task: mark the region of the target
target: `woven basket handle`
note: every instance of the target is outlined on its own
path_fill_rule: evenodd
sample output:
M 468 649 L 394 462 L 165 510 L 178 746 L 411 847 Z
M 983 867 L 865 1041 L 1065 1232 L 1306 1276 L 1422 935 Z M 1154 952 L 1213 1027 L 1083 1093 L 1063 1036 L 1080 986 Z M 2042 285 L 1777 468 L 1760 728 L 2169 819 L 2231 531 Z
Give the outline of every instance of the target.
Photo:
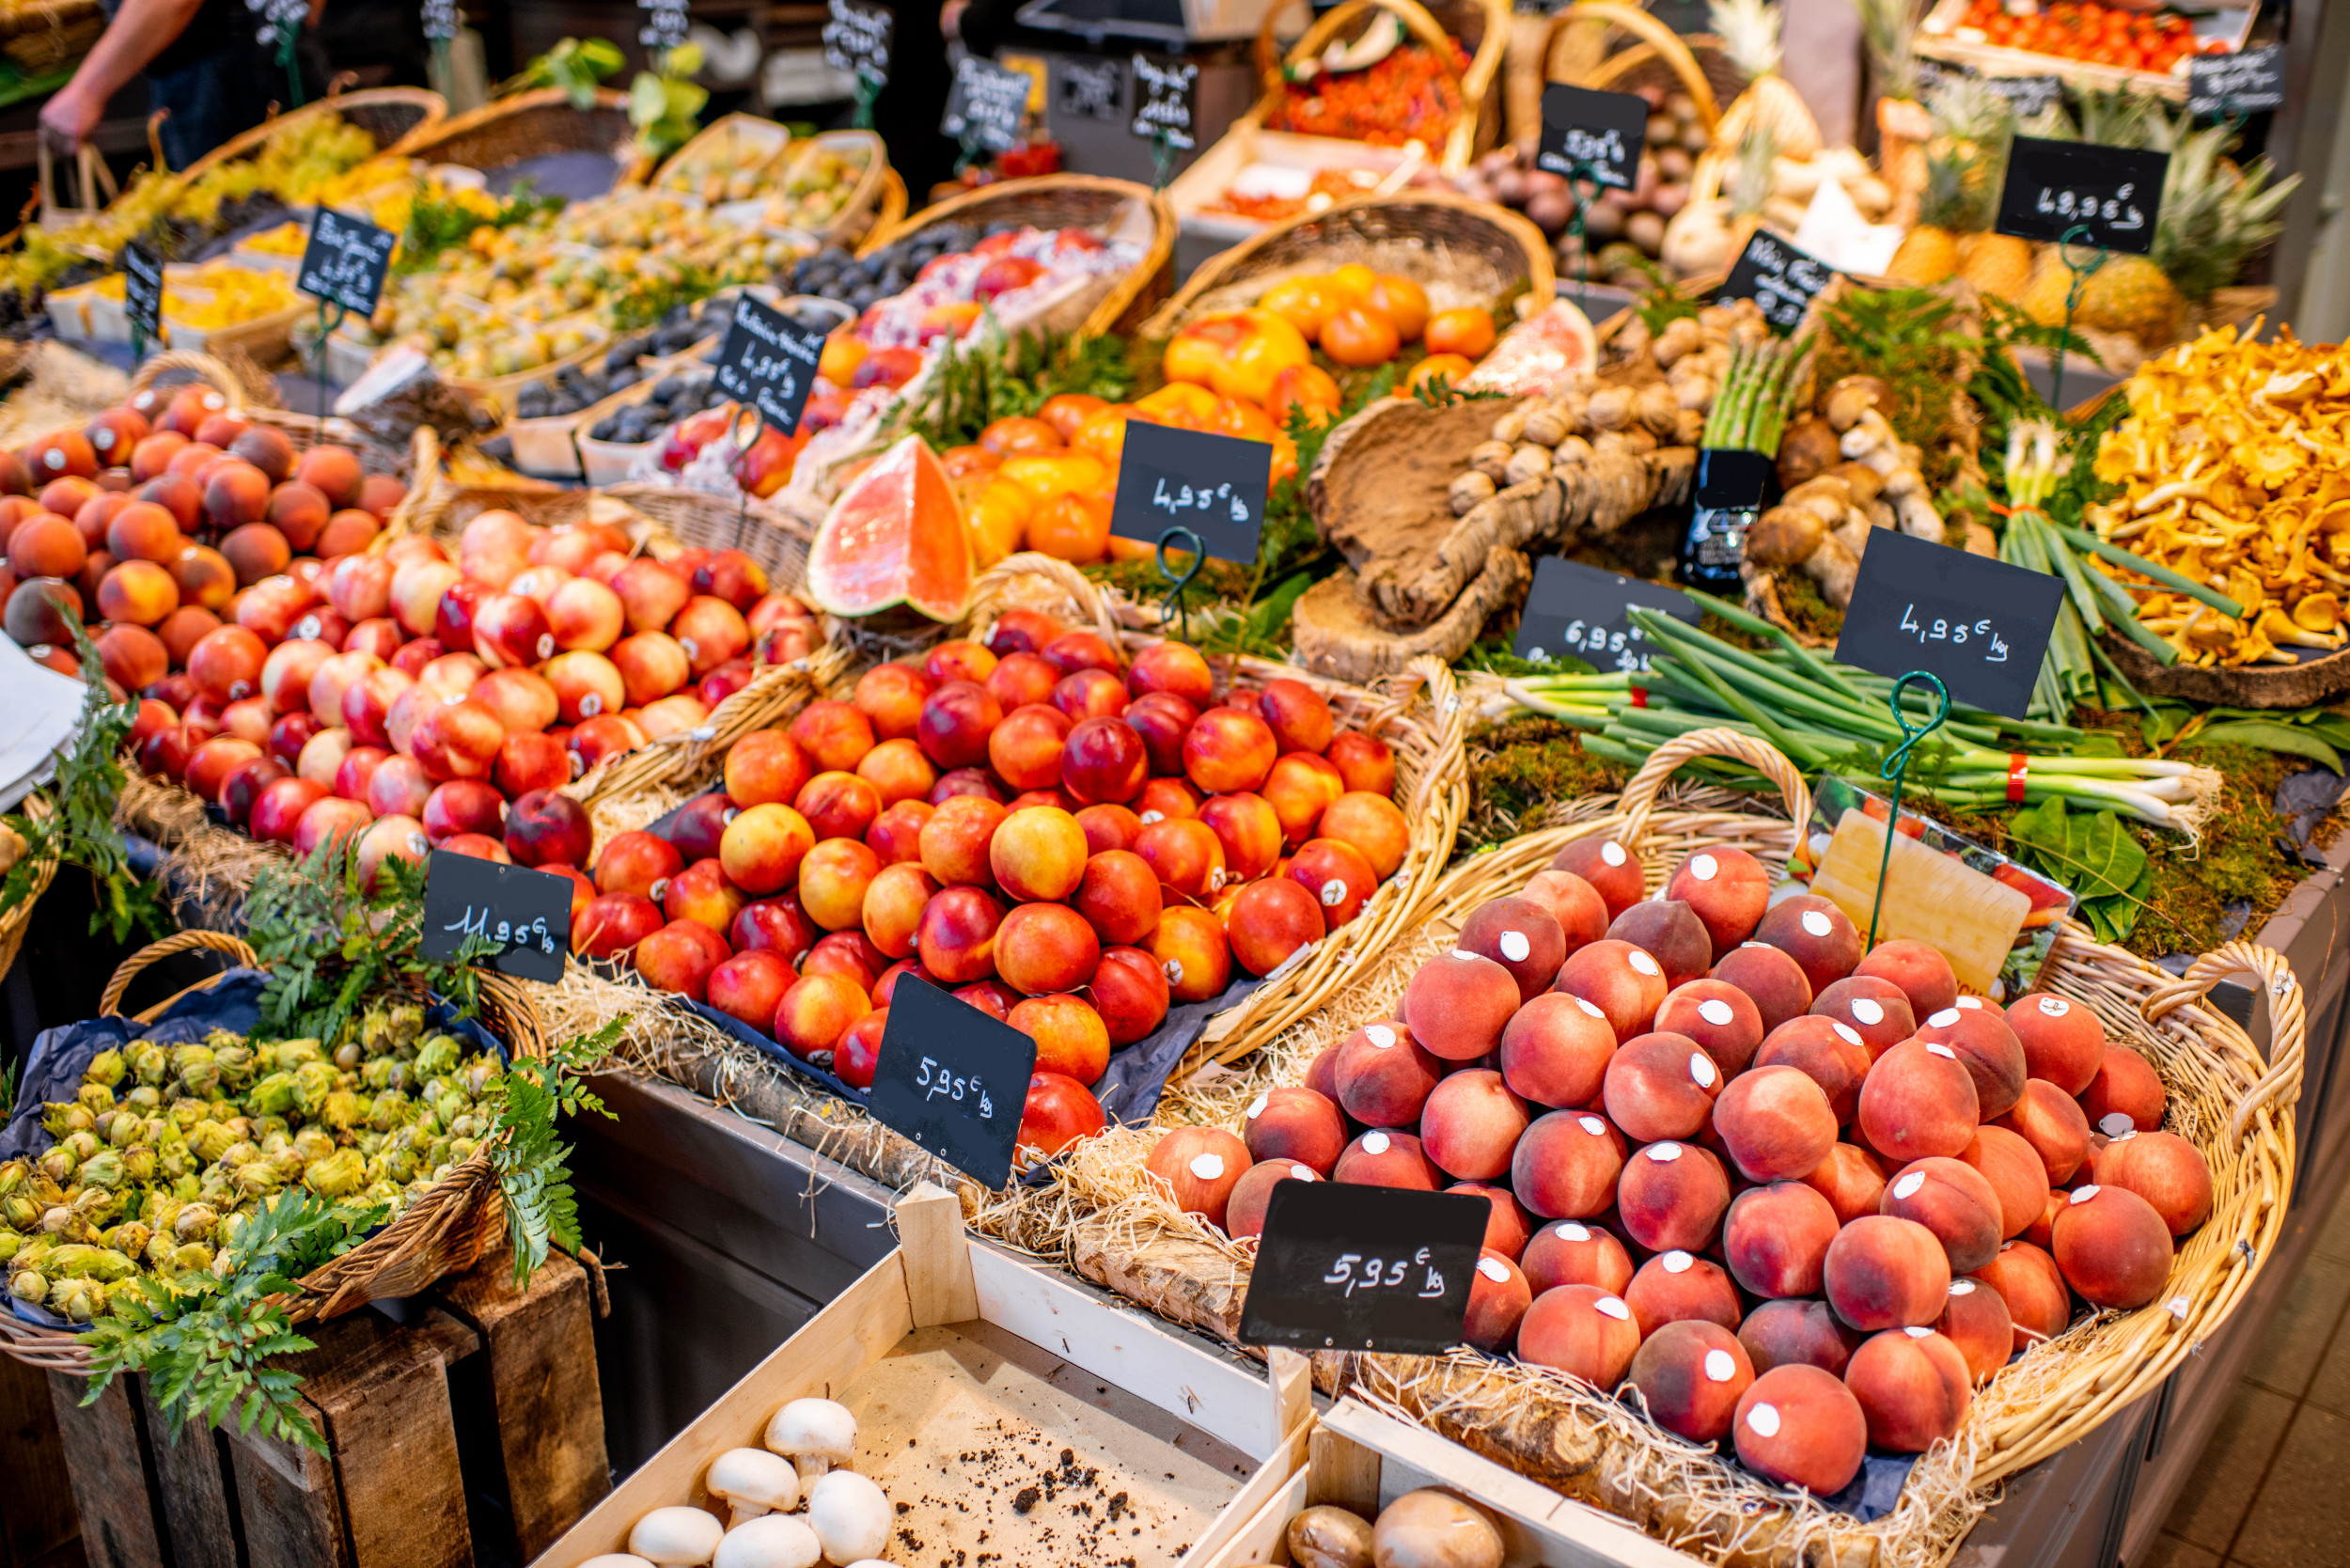
M 233 935 L 198 928 L 184 930 L 136 950 L 117 968 L 101 994 L 101 1015 L 117 1014 L 121 999 L 133 980 L 152 964 L 177 953 L 204 949 L 227 955 L 242 966 L 258 965 L 258 955 L 248 944 Z
M 207 353 L 186 350 L 172 350 L 153 354 L 140 365 L 129 383 L 129 390 L 134 394 L 154 384 L 165 373 L 176 370 L 184 371 L 222 393 L 227 400 L 226 413 L 241 415 L 244 405 L 244 391 L 237 376 L 224 362 Z
M 1700 121 L 1710 136 L 1718 125 L 1720 115 L 1717 102 L 1702 69 L 1682 38 L 1646 10 L 1613 0 L 1579 0 L 1554 14 L 1543 53 L 1546 79 L 1557 80 L 1549 66 L 1562 30 L 1581 22 L 1615 25 L 1645 41 L 1669 66 L 1694 102 Z
M 2140 1004 L 2141 1014 L 2152 1024 L 2187 1002 L 2203 1000 L 2217 982 L 2247 971 L 2256 974 L 2268 998 L 2271 1023 L 2271 1043 L 2267 1066 L 2243 1093 L 2230 1123 L 2230 1138 L 2240 1141 L 2259 1109 L 2297 1098 L 2305 1060 L 2306 994 L 2284 955 L 2264 945 L 2235 939 L 2197 959 L 2183 978 L 2152 993 Z
M 368 547 L 368 554 L 384 554 L 394 541 L 411 534 L 430 533 L 431 523 L 444 508 L 443 490 L 451 488 L 443 471 L 441 448 L 435 430 L 429 424 L 420 424 L 413 434 L 411 446 L 411 478 L 407 492 Z
M 1790 849 L 1801 841 L 1811 809 L 1810 791 L 1794 763 L 1770 745 L 1725 727 L 1692 731 L 1658 747 L 1626 784 L 1618 807 L 1624 823 L 1619 839 L 1637 857 L 1656 797 L 1668 778 L 1683 764 L 1698 758 L 1717 757 L 1745 762 L 1762 772 L 1778 788 L 1790 813 Z
M 1322 15 L 1289 50 L 1284 64 L 1301 63 L 1318 54 L 1365 12 L 1376 8 L 1394 14 L 1421 42 L 1429 46 L 1444 74 L 1458 87 L 1463 86 L 1463 74 L 1452 57 L 1450 37 L 1418 0 L 1346 0 Z M 1265 74 L 1264 86 L 1267 93 L 1277 93 L 1285 86 L 1282 71 L 1277 69 Z M 1473 114 L 1475 105 L 1464 91 L 1465 112 Z M 1269 28 L 1281 8 L 1277 7 L 1265 23 Z
M 967 622 L 976 634 L 994 624 L 1004 607 L 1009 585 L 1023 577 L 1043 577 L 1075 607 L 1078 619 L 1105 639 L 1113 649 L 1119 647 L 1121 627 L 1100 588 L 1069 562 L 1037 552 L 1022 552 L 1010 556 L 982 572 L 975 582 Z

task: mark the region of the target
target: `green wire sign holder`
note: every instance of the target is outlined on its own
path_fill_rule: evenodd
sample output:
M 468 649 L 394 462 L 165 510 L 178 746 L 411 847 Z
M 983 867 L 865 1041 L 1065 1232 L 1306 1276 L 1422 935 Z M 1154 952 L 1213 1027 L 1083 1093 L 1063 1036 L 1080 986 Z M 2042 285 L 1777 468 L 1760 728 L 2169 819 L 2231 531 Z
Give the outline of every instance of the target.
M 1590 265 L 1587 227 L 1589 192 L 1603 189 L 1630 191 L 1637 183 L 1649 111 L 1646 99 L 1553 83 L 1544 88 L 1542 101 L 1542 129 L 1533 165 L 1538 171 L 1565 178 L 1573 205 L 1567 230 L 1575 242 L 1578 278 L 1577 306 L 1587 311 Z
M 1182 640 L 1189 642 L 1187 602 L 1183 598 L 1184 590 L 1200 572 L 1205 560 L 1205 547 L 1198 534 L 1190 528 L 1179 525 L 1167 529 L 1159 535 L 1154 553 L 1154 563 L 1161 579 L 1170 587 L 1162 601 L 1160 619 L 1162 626 L 1171 614 L 1180 619 Z M 1168 552 L 1170 546 L 1189 552 L 1190 564 L 1179 574 L 1169 568 Z
M 2084 243 L 2089 230 L 2077 224 L 2067 229 L 2058 243 L 2057 256 L 2072 275 L 2067 293 L 2063 335 L 2051 351 L 2051 407 L 2063 409 L 2062 389 L 2067 345 L 2072 337 L 2076 312 L 2090 277 L 2109 260 L 2111 252 L 2101 246 L 2090 247 Z M 2092 254 L 2085 264 L 2075 259 L 2076 248 L 2092 249 Z
M 1994 227 L 1999 234 L 2053 244 L 2072 277 L 2066 301 L 2065 339 L 2072 336 L 2075 314 L 2090 278 L 2117 253 L 2149 255 L 2157 230 L 2170 154 L 2150 149 L 2018 135 L 2013 138 Z M 2062 410 L 2064 339 L 2051 351 L 2051 406 Z M 2086 263 L 2076 259 L 2076 250 L 2094 253 Z
M 1874 949 L 1891 852 L 1898 831 L 1907 768 L 1913 750 L 1948 721 L 1951 707 L 1950 694 L 1941 679 L 1929 671 L 1913 670 L 1897 679 L 1887 700 L 1904 738 L 1879 764 L 1879 776 L 1892 785 L 1885 846 L 1881 860 L 1864 951 Z M 1936 709 L 1922 726 L 1913 726 L 1902 698 L 1914 682 L 1931 690 L 1936 700 Z

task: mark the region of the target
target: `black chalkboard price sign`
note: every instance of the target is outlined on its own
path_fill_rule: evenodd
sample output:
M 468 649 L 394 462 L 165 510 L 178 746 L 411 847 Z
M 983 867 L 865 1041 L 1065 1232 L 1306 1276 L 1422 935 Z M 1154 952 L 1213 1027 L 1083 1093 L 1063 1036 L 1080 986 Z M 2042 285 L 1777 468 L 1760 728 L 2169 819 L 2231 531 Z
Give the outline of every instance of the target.
M 2062 100 L 2063 79 L 2051 73 L 2022 76 L 1982 76 L 1965 68 L 1921 58 L 1917 61 L 1920 87 L 1930 88 L 1953 80 L 1965 80 L 1978 84 L 1986 92 L 2008 102 L 2019 118 L 2029 119 Z
M 795 431 L 812 387 L 824 341 L 823 334 L 803 331 L 785 315 L 746 293 L 738 299 L 728 336 L 722 346 L 714 377 L 720 389 L 729 397 L 756 408 L 768 424 L 787 433 Z
M 1625 613 L 1631 605 L 1653 608 L 1696 626 L 1701 616 L 1695 602 L 1677 589 L 1551 557 L 1539 557 L 1513 645 L 1518 656 L 1536 661 L 1566 656 L 1582 659 L 1601 670 L 1643 671 L 1648 668 L 1648 644 Z
M 1785 334 L 1799 325 L 1812 300 L 1836 275 L 1831 268 L 1772 232 L 1758 228 L 1751 236 L 1716 295 L 1717 299 L 1752 298 L 1775 330 Z
M 896 982 L 868 1099 L 869 1109 L 884 1123 L 993 1190 L 1008 1182 L 1037 1053 L 1033 1038 L 910 974 Z
M 1316 1182 L 1284 1181 L 1274 1184 L 1243 1311 L 1238 1340 L 1251 1345 L 1432 1355 L 1458 1346 L 1491 1207 L 1471 1196 Z M 1388 1135 L 1365 1134 L 1365 1144 Z
M 486 957 L 492 966 L 511 976 L 551 983 L 561 980 L 568 952 L 572 883 L 564 877 L 528 868 L 506 865 L 436 849 L 428 857 L 420 950 L 425 958 L 438 962 L 453 961 L 470 937 L 485 937 L 498 944 L 497 951 Z
M 995 154 L 1007 151 L 1023 145 L 1031 81 L 1028 75 L 974 55 L 964 55 L 959 61 L 941 128 L 942 133 Z
M 1235 437 L 1177 429 L 1134 420 L 1127 427 L 1112 515 L 1112 532 L 1123 538 L 1154 542 L 1170 528 L 1186 527 L 1198 535 L 1208 557 L 1244 563 L 1256 562 L 1273 450 L 1267 444 Z
M 371 223 L 321 207 L 315 216 L 298 274 L 297 290 L 322 301 L 336 303 L 359 315 L 372 315 L 380 296 L 397 236 Z
M 2013 141 L 1995 226 L 1997 232 L 2044 243 L 2064 242 L 2144 256 L 2152 247 L 2169 161 L 2168 153 L 2138 149 L 2017 136 Z
M 161 324 L 164 289 L 164 264 L 161 258 L 135 242 L 126 244 L 121 257 L 125 284 L 126 313 L 142 344 L 149 348 L 160 346 L 162 339 Z
M 894 37 L 894 13 L 885 8 L 862 4 L 857 0 L 828 0 L 827 18 L 820 34 L 826 64 L 836 70 L 847 71 L 877 88 L 888 80 L 891 46 Z
M 1134 136 L 1150 141 L 1163 134 L 1168 147 L 1180 150 L 1191 150 L 1197 144 L 1193 106 L 1199 70 L 1196 64 L 1136 52 L 1130 64 L 1136 87 L 1135 111 L 1130 129 Z
M 2188 109 L 2201 118 L 2243 115 L 2282 108 L 2286 99 L 2284 50 L 2282 44 L 2271 44 L 2230 54 L 2194 56 L 2189 63 Z
M 1069 56 L 1053 61 L 1054 114 L 1059 119 L 1080 118 L 1115 122 L 1122 118 L 1126 88 L 1126 69 L 1123 61 Z
M 1920 668 L 1940 677 L 1955 700 L 2013 717 L 2024 718 L 2065 589 L 2060 578 L 1888 530 L 1875 530 L 1870 537 L 1835 651 L 1836 659 L 1893 679 Z
M 1535 167 L 1568 178 L 1587 178 L 1602 188 L 1629 190 L 1635 187 L 1650 109 L 1645 100 L 1636 95 L 1600 91 L 1558 83 L 1545 86 L 1542 100 L 1542 126 Z

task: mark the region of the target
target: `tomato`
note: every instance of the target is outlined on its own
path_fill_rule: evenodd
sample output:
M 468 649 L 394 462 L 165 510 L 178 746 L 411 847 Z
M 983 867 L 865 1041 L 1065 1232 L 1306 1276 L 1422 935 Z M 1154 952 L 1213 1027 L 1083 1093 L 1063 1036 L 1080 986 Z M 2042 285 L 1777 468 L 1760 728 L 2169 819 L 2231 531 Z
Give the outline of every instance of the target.
M 1394 324 L 1401 338 L 1406 342 L 1418 339 L 1423 333 L 1431 310 L 1425 290 L 1415 280 L 1396 274 L 1383 274 L 1377 275 L 1364 301 L 1367 307 L 1385 316 Z
M 1278 432 L 1270 416 L 1260 406 L 1232 400 L 1220 400 L 1204 422 L 1208 432 L 1230 435 L 1244 439 L 1270 443 Z
M 846 328 L 835 331 L 826 337 L 820 358 L 818 373 L 822 379 L 839 388 L 848 387 L 858 366 L 868 355 L 868 345 Z
M 1324 292 L 1340 305 L 1358 305 L 1365 302 L 1378 276 L 1370 267 L 1361 263 L 1348 263 L 1334 269 L 1324 282 Z
M 1061 451 L 1066 444 L 1059 432 L 1041 419 L 1022 416 L 1008 416 L 992 421 L 979 434 L 979 446 L 998 459 L 1032 455 L 1048 455 Z
M 1159 422 L 1131 405 L 1109 405 L 1087 419 L 1071 441 L 1072 448 L 1090 455 L 1107 466 L 1114 467 L 1121 456 L 1126 423 L 1130 417 L 1141 417 L 1147 422 Z
M 1323 280 L 1312 277 L 1293 277 L 1277 284 L 1259 300 L 1259 306 L 1283 318 L 1308 338 L 1318 336 L 1324 323 L 1341 303 L 1324 290 Z
M 1078 430 L 1091 417 L 1110 406 L 1103 400 L 1087 394 L 1061 394 L 1049 399 L 1039 411 L 1039 417 L 1055 430 L 1065 442 L 1073 440 Z
M 1106 465 L 1085 451 L 1066 451 L 1054 455 L 1008 458 L 997 471 L 1001 478 L 1018 485 L 1040 502 L 1063 494 L 1089 494 L 1103 488 L 1108 473 Z
M 1472 361 L 1458 353 L 1431 353 L 1415 366 L 1405 385 L 1399 389 L 1399 395 L 1410 396 L 1434 378 L 1440 375 L 1456 387 L 1474 368 Z
M 1041 1150 L 1048 1156 L 1057 1154 L 1075 1141 L 1104 1130 L 1108 1121 L 1098 1101 L 1086 1087 L 1064 1074 L 1039 1071 L 1030 1079 L 1019 1133 L 1021 1144 Z
M 927 344 L 941 337 L 958 340 L 979 319 L 984 307 L 972 302 L 949 302 L 933 306 L 925 311 L 918 327 L 918 341 Z
M 1343 367 L 1361 368 L 1381 364 L 1394 357 L 1402 344 L 1395 323 L 1364 306 L 1351 306 L 1337 311 L 1324 323 L 1319 344 L 1327 356 Z
M 1496 335 L 1493 320 L 1487 311 L 1475 307 L 1463 307 L 1438 313 L 1430 319 L 1425 333 L 1425 342 L 1430 353 L 1460 354 L 1473 361 L 1480 358 L 1493 348 Z
M 1204 429 L 1221 400 L 1215 393 L 1199 384 L 1184 382 L 1170 382 L 1159 389 L 1136 400 L 1136 407 L 1152 415 L 1161 422 L 1186 429 Z
M 1110 532 L 1111 505 L 1106 496 L 1071 493 L 1055 495 L 1035 509 L 1026 524 L 1025 548 L 1074 563 L 1096 561 L 1104 554 Z
M 911 381 L 921 369 L 924 358 L 917 350 L 901 346 L 874 349 L 856 366 L 849 384 L 852 390 L 860 390 L 876 385 L 897 388 Z
M 1000 462 L 999 454 L 981 446 L 974 444 L 952 447 L 939 454 L 941 465 L 950 478 L 959 478 L 973 475 L 993 473 Z
M 1338 414 L 1343 399 L 1335 379 L 1318 366 L 1307 365 L 1287 369 L 1277 376 L 1264 408 L 1279 429 L 1286 430 L 1291 407 L 1303 407 L 1315 423 L 1322 423 Z

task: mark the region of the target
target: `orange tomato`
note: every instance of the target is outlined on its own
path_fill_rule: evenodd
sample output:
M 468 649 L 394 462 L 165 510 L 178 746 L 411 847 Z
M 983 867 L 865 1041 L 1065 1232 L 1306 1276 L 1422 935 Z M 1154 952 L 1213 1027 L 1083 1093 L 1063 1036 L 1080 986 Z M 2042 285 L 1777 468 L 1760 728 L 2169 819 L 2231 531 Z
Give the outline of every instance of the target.
M 1492 316 L 1480 307 L 1464 307 L 1440 312 L 1429 318 L 1425 332 L 1425 342 L 1430 353 L 1464 355 L 1473 361 L 1481 357 L 1493 348 L 1496 333 Z
M 1066 444 L 1059 432 L 1041 419 L 1022 416 L 1007 416 L 991 422 L 979 434 L 979 446 L 998 458 L 1036 455 L 1049 455 L 1062 450 Z
M 1156 416 L 1161 422 L 1187 429 L 1204 429 L 1222 400 L 1207 387 L 1188 382 L 1171 382 L 1135 402 L 1135 407 Z
M 1119 404 L 1106 407 L 1087 419 L 1071 441 L 1072 449 L 1093 457 L 1105 465 L 1115 466 L 1120 459 L 1126 424 L 1129 418 L 1138 416 L 1154 423 L 1147 414 L 1139 414 L 1132 405 Z
M 1430 313 L 1429 301 L 1423 289 L 1412 279 L 1392 274 L 1378 274 L 1364 301 L 1366 307 L 1385 316 L 1394 324 L 1401 338 L 1406 342 L 1418 338 L 1424 331 Z
M 1269 467 L 1269 481 L 1275 485 L 1297 472 L 1297 448 L 1295 444 L 1287 434 L 1277 434 L 1272 441 L 1273 452 Z
M 1354 368 L 1375 366 L 1393 358 L 1401 347 L 1401 337 L 1393 322 L 1363 306 L 1349 306 L 1333 314 L 1324 324 L 1320 339 L 1321 350 L 1339 365 Z
M 867 355 L 868 346 L 864 340 L 854 336 L 850 328 L 844 327 L 835 331 L 827 337 L 820 355 L 819 375 L 837 388 L 848 388 L 858 366 Z
M 998 470 L 1000 478 L 1022 488 L 1038 503 L 1063 494 L 1091 492 L 1101 488 L 1107 475 L 1107 465 L 1085 451 L 1066 451 L 1052 455 L 1009 458 Z
M 1322 423 L 1338 414 L 1343 400 L 1335 379 L 1318 366 L 1309 365 L 1289 368 L 1277 377 L 1265 409 L 1277 427 L 1286 431 L 1291 407 L 1303 407 L 1314 423 Z
M 1474 367 L 1472 361 L 1458 353 L 1432 353 L 1421 360 L 1413 369 L 1406 384 L 1398 389 L 1398 396 L 1410 396 L 1434 377 L 1441 375 L 1456 387 Z
M 939 454 L 941 464 L 949 478 L 960 478 L 974 475 L 992 474 L 1001 460 L 997 453 L 979 445 L 963 445 L 950 447 Z
M 1324 290 L 1338 306 L 1359 305 L 1366 301 L 1378 277 L 1369 266 L 1359 263 L 1349 263 L 1336 269 L 1328 274 L 1323 285 Z
M 1028 521 L 1026 532 L 1026 547 L 1070 562 L 1088 562 L 1103 557 L 1110 536 L 1111 506 L 1105 497 L 1071 493 L 1055 496 L 1037 509 Z
M 976 503 L 966 513 L 966 521 L 982 570 L 1019 548 L 1026 525 L 1037 508 L 1033 499 L 1024 488 L 999 477 L 990 480 Z
M 1335 298 L 1323 287 L 1324 280 L 1312 277 L 1295 277 L 1277 283 L 1260 299 L 1259 307 L 1282 317 L 1308 339 L 1316 337 L 1329 315 L 1344 302 Z
M 1088 394 L 1059 394 L 1046 400 L 1037 416 L 1054 429 L 1065 442 L 1073 440 L 1079 429 L 1091 417 L 1111 405 L 1101 399 Z
M 1232 400 L 1220 400 L 1208 418 L 1204 427 L 1209 432 L 1270 443 L 1278 432 L 1270 416 L 1260 406 Z

